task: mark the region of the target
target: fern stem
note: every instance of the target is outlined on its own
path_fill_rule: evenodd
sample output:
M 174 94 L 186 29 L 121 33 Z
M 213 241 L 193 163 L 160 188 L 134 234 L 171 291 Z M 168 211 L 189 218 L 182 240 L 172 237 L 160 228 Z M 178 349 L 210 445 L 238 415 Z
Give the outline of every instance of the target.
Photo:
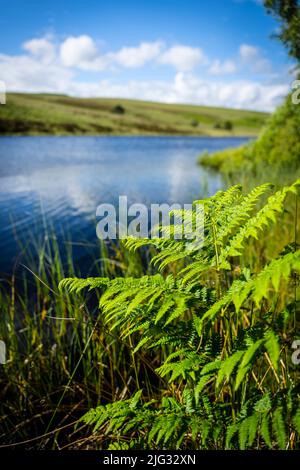
M 131 335 L 129 335 L 129 341 L 131 352 L 132 359 L 135 375 L 136 382 L 138 389 L 140 389 L 139 380 L 138 372 L 134 355 L 133 351 L 134 349 L 132 341 Z
M 298 251 L 297 250 L 297 222 L 298 212 L 298 196 L 296 193 L 295 198 L 295 215 L 294 234 L 294 252 Z M 297 301 L 297 274 L 295 274 L 294 281 L 295 279 L 294 288 L 294 303 L 295 301 L 294 310 L 294 330 L 296 330 L 296 313 L 297 307 L 296 309 Z
M 219 271 L 219 256 L 217 244 L 217 238 L 216 227 L 215 222 L 213 218 L 211 218 L 212 224 L 213 240 L 215 253 L 216 259 L 216 263 L 217 271 Z

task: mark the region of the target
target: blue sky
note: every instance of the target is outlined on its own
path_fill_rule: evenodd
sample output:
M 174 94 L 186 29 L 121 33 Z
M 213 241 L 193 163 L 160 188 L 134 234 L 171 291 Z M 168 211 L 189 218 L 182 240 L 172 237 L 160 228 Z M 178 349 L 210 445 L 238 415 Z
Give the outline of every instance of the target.
M 270 37 L 279 25 L 266 12 L 259 0 L 224 0 L 206 1 L 186 0 L 118 1 L 84 0 L 5 1 L 0 0 L 0 80 L 4 81 L 8 90 L 15 91 L 64 93 L 81 96 L 114 96 L 172 102 L 182 102 L 253 109 L 272 110 L 288 90 L 293 77 L 288 73 L 292 65 L 282 45 Z

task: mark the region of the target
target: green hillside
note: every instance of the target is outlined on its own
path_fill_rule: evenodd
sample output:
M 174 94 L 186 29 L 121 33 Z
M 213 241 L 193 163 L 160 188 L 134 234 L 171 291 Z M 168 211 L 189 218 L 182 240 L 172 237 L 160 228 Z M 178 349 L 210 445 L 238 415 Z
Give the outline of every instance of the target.
M 267 119 L 268 114 L 259 112 L 233 109 L 189 105 L 169 104 L 120 99 L 94 98 L 87 99 L 77 98 L 61 95 L 39 94 L 8 94 L 6 105 L 0 107 L 0 134 L 37 135 L 49 134 L 62 135 L 74 134 L 101 135 L 199 135 L 211 136 L 257 135 Z

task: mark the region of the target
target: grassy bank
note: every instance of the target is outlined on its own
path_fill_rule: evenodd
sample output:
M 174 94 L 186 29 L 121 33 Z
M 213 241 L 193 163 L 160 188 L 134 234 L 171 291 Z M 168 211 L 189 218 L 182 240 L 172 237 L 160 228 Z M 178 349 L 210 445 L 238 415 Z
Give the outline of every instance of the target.
M 268 114 L 259 112 L 211 107 L 148 102 L 133 100 L 96 98 L 88 99 L 74 98 L 62 95 L 32 94 L 7 94 L 7 105 L 0 107 L 0 134 L 35 135 L 45 135 L 49 134 L 60 135 L 162 135 L 227 136 L 243 135 L 256 136 L 266 121 Z
M 267 122 L 258 139 L 241 147 L 233 149 L 228 149 L 211 154 L 204 154 L 199 157 L 199 163 L 204 166 L 213 170 L 221 172 L 227 181 L 227 183 L 246 183 L 248 187 L 266 180 L 283 184 L 293 180 L 300 170 L 300 106 L 292 103 L 290 94 L 284 102 L 274 113 Z

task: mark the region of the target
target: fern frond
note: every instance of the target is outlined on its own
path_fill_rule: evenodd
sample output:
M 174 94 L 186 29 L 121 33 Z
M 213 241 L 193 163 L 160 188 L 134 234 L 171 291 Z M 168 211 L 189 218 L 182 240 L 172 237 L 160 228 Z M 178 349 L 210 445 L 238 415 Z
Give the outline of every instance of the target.
M 286 432 L 283 417 L 283 413 L 282 408 L 278 407 L 275 411 L 273 415 L 273 430 L 277 440 L 278 445 L 280 450 L 285 450 L 286 446 Z
M 89 290 L 106 287 L 109 283 L 109 278 L 89 278 L 85 279 L 77 278 L 66 278 L 59 282 L 59 290 L 66 289 L 71 293 L 71 292 L 75 292 L 77 294 L 82 290 L 88 286 Z
M 227 261 L 229 257 L 241 256 L 245 248 L 244 244 L 249 237 L 257 239 L 259 232 L 270 225 L 270 222 L 277 223 L 277 215 L 284 211 L 284 201 L 288 193 L 295 191 L 295 185 L 293 185 L 282 189 L 269 197 L 267 202 L 258 213 L 247 222 L 230 241 L 228 245 L 223 249 L 221 250 L 219 260 L 220 266 L 224 269 L 230 269 L 230 265 Z

